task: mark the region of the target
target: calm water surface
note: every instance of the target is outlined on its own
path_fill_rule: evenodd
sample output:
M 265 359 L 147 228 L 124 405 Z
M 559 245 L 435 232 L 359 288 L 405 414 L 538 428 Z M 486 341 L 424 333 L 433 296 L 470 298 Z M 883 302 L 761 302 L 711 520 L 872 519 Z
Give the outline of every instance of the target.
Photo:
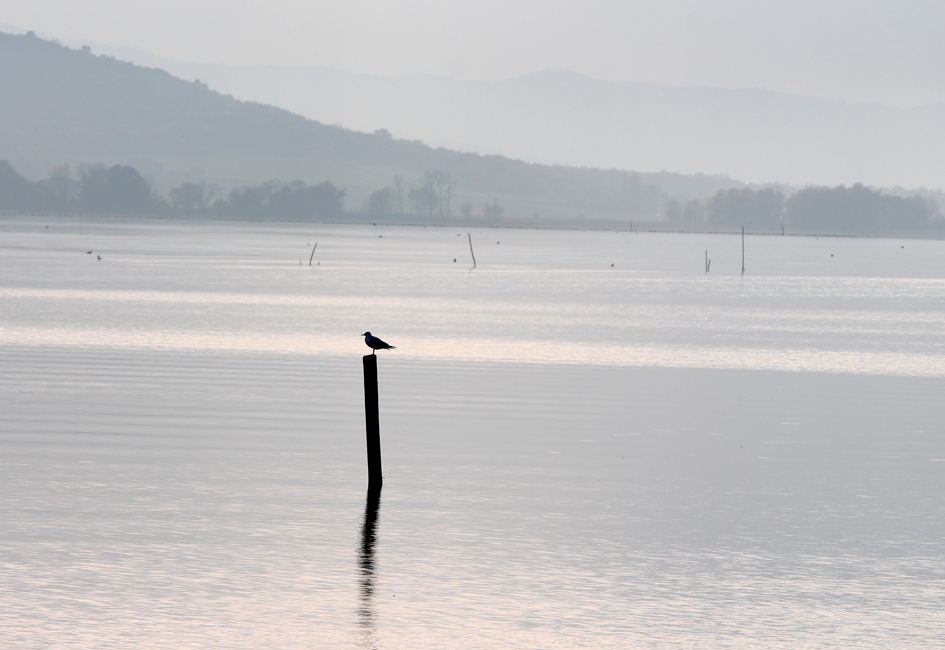
M 0 646 L 31 648 L 903 648 L 945 647 L 945 242 L 748 236 L 744 279 L 738 237 L 481 229 L 471 231 L 479 267 L 472 272 L 465 229 L 4 218 L 0 231 Z M 368 329 L 399 347 L 379 360 L 385 486 L 377 504 L 367 499 L 359 334 Z

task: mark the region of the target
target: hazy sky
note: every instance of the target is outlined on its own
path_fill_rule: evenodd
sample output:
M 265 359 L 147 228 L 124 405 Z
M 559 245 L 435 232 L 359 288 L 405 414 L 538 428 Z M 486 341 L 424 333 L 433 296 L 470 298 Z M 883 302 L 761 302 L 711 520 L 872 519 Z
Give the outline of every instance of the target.
M 556 68 L 581 72 L 600 79 L 730 87 L 754 87 L 902 106 L 945 101 L 945 3 L 940 0 L 805 0 L 779 1 L 711 0 L 593 0 L 571 1 L 477 0 L 353 0 L 326 2 L 307 0 L 29 0 L 1 0 L 0 22 L 38 31 L 41 35 L 134 46 L 173 60 L 235 64 L 270 63 L 325 66 L 386 75 L 417 73 L 491 79 Z

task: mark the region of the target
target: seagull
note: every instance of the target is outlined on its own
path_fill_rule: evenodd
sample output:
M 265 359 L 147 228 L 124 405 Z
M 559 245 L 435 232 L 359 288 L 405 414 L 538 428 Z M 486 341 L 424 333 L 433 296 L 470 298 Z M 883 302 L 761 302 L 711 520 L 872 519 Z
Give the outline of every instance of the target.
M 373 336 L 369 331 L 361 335 L 365 338 L 365 344 L 373 350 L 372 355 L 374 355 L 377 350 L 390 349 L 396 349 L 396 347 L 388 344 L 377 337 Z

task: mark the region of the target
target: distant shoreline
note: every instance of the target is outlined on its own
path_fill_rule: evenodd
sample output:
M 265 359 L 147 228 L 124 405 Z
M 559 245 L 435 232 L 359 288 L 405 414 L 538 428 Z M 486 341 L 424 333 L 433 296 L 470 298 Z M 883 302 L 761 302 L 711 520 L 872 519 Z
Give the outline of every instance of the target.
M 70 214 L 2 212 L 0 219 L 29 219 L 33 218 L 73 220 L 136 220 L 273 224 L 295 224 L 418 227 L 535 230 L 644 233 L 679 234 L 734 235 L 742 233 L 739 227 L 708 229 L 701 227 L 689 227 L 664 221 L 605 220 L 586 219 L 544 219 L 540 220 L 503 218 L 499 221 L 488 221 L 481 219 L 430 219 L 406 215 L 386 216 L 382 218 L 363 215 L 351 215 L 343 220 L 336 218 L 308 220 L 276 219 L 244 219 L 228 217 L 124 214 Z M 753 236 L 786 237 L 806 237 L 907 239 L 938 240 L 945 239 L 945 231 L 891 231 L 884 233 L 816 233 L 760 231 L 746 229 L 744 234 Z

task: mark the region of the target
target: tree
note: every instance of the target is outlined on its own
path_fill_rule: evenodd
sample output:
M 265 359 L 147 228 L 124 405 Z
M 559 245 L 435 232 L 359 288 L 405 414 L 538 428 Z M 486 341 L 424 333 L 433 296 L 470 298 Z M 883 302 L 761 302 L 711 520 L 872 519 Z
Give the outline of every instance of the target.
M 426 172 L 430 180 L 430 186 L 437 198 L 437 205 L 440 217 L 447 218 L 451 217 L 451 201 L 455 191 L 456 183 L 451 174 L 444 170 L 438 169 Z
M 787 203 L 785 218 L 795 231 L 859 233 L 930 228 L 938 212 L 938 206 L 934 201 L 917 196 L 909 197 L 886 195 L 859 184 L 850 187 L 840 186 L 834 188 L 822 187 L 808 187 L 795 194 Z
M 754 191 L 749 188 L 741 189 L 732 188 L 728 190 L 719 190 L 708 202 L 706 208 L 709 224 L 723 226 L 742 226 L 776 230 L 780 228 L 784 207 L 784 195 L 780 192 L 770 188 Z
M 335 216 L 343 214 L 343 206 L 345 190 L 334 186 L 329 180 L 316 185 L 308 185 L 299 179 L 287 184 L 271 181 L 252 187 L 243 187 L 232 190 L 229 195 L 229 201 L 215 201 L 214 211 L 228 212 L 236 216 L 259 218 L 275 218 L 310 219 L 316 216 Z
M 274 217 L 289 217 L 307 219 L 316 216 L 336 216 L 343 213 L 343 202 L 345 190 L 338 188 L 328 181 L 315 185 L 306 185 L 302 180 L 295 180 L 287 185 L 274 187 L 268 198 L 267 214 Z
M 493 199 L 493 202 L 484 204 L 483 211 L 484 216 L 488 219 L 491 219 L 497 221 L 502 217 L 505 211 L 497 199 Z
M 75 193 L 76 189 L 76 181 L 71 178 L 69 164 L 65 163 L 55 167 L 50 172 L 50 177 L 38 183 L 49 197 L 53 208 L 60 211 L 64 211 L 68 209 Z
M 375 215 L 384 215 L 392 213 L 394 209 L 394 205 L 393 196 L 390 188 L 383 188 L 372 193 L 368 199 L 367 208 L 367 213 Z
M 472 216 L 473 206 L 469 201 L 461 203 L 463 204 L 460 207 L 460 212 L 464 220 L 469 220 Z
M 682 220 L 682 209 L 679 202 L 675 199 L 671 199 L 667 204 L 666 209 L 666 218 L 672 223 L 680 223 Z
M 259 186 L 234 188 L 228 195 L 229 212 L 236 216 L 260 218 L 266 214 L 268 207 L 268 199 L 272 189 L 271 182 Z
M 427 216 L 432 218 L 437 202 L 437 197 L 433 190 L 421 184 L 410 189 L 408 196 L 411 205 L 418 216 Z
M 428 169 L 410 193 L 412 204 L 415 196 L 424 209 L 417 214 L 427 213 L 431 218 L 435 213 L 442 218 L 450 218 L 450 207 L 456 187 L 456 182 L 448 171 L 441 169 Z M 419 189 L 423 192 L 414 192 Z
M 172 206 L 176 210 L 181 210 L 189 212 L 204 208 L 207 201 L 203 185 L 188 182 L 184 182 L 178 187 L 171 190 L 169 196 Z
M 102 165 L 82 165 L 79 170 L 78 204 L 84 211 L 104 213 L 142 213 L 151 212 L 155 205 L 150 186 L 134 167 L 123 165 L 115 165 L 109 168 Z
M 34 208 L 37 198 L 37 193 L 33 184 L 15 170 L 9 162 L 2 160 L 0 164 L 0 210 L 27 210 Z
M 702 203 L 697 200 L 690 200 L 684 207 L 682 211 L 682 222 L 692 225 L 703 224 L 706 218 L 705 209 Z
M 395 210 L 401 214 L 405 213 L 407 202 L 407 189 L 404 181 L 404 177 L 400 175 L 395 175 L 390 186 L 392 202 Z

